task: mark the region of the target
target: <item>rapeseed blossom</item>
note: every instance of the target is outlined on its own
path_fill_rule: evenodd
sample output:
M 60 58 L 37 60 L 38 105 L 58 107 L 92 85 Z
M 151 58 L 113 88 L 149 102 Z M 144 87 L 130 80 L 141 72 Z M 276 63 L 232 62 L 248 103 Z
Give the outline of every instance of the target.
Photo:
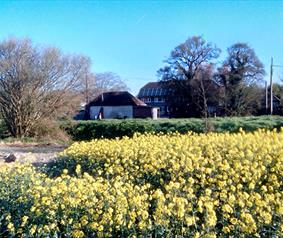
M 260 130 L 254 133 L 220 134 L 216 133 L 200 134 L 189 133 L 185 135 L 174 133 L 167 135 L 139 135 L 129 138 L 110 140 L 106 139 L 75 143 L 62 153 L 62 157 L 51 171 L 62 171 L 58 177 L 52 177 L 30 165 L 6 165 L 0 168 L 0 233 L 5 237 L 79 237 L 144 237 L 148 236 L 167 237 L 282 237 L 283 201 L 282 185 L 283 157 L 283 132 Z

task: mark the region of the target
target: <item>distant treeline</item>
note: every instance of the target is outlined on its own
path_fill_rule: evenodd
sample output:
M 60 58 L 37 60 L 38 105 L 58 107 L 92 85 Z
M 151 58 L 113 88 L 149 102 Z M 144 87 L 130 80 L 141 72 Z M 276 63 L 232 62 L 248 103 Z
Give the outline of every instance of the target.
M 208 117 L 216 114 L 218 116 L 237 116 L 260 115 L 267 114 L 270 110 L 270 101 L 269 99 L 266 106 L 266 90 L 264 80 L 266 74 L 263 64 L 257 56 L 254 50 L 248 44 L 240 42 L 234 44 L 227 49 L 226 57 L 222 62 L 217 60 L 222 51 L 214 44 L 209 42 L 199 36 L 194 36 L 189 38 L 183 43 L 174 48 L 166 61 L 164 67 L 158 70 L 159 79 L 169 91 L 168 101 L 170 110 L 170 116 L 175 117 Z M 283 115 L 283 86 L 275 83 L 273 93 L 273 105 L 275 114 Z M 270 89 L 268 85 L 268 98 L 270 98 Z

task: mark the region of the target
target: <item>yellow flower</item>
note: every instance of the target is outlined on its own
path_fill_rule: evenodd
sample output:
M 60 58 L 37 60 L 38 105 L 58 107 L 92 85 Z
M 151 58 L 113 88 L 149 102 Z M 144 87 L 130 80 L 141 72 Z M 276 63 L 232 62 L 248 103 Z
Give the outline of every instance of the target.
M 10 230 L 14 230 L 14 224 L 13 223 L 9 223 L 7 226 L 8 229 Z
M 36 231 L 37 226 L 35 225 L 34 225 L 29 229 L 29 233 L 32 235 L 34 235 L 34 234 Z
M 75 238 L 81 238 L 85 237 L 84 232 L 80 230 L 74 230 L 72 233 L 72 237 Z
M 234 226 L 237 222 L 237 219 L 235 218 L 231 218 L 230 221 Z
M 77 175 L 80 175 L 81 173 L 81 166 L 79 163 L 76 167 L 76 170 L 75 171 Z
M 22 222 L 24 222 L 24 223 L 30 218 L 27 216 L 23 216 L 22 218 Z
M 132 138 L 126 138 L 111 140 L 104 139 L 87 142 L 76 142 L 63 152 L 70 163 L 68 168 L 55 168 L 64 170 L 60 176 L 52 178 L 29 164 L 22 165 L 18 164 L 0 166 L 0 198 L 3 202 L 2 211 L 3 221 L 0 225 L 0 230 L 5 230 L 7 236 L 37 237 L 50 237 L 57 231 L 59 236 L 84 237 L 95 234 L 99 237 L 111 237 L 122 232 L 126 234 L 152 236 L 152 231 L 157 229 L 164 232 L 160 236 L 182 232 L 184 236 L 206 237 L 225 236 L 238 237 L 240 232 L 243 237 L 250 236 L 257 237 L 268 228 L 270 236 L 279 237 L 283 229 L 277 218 L 282 216 L 282 179 L 283 163 L 282 150 L 283 128 L 281 132 L 260 130 L 253 133 L 232 133 L 184 134 L 136 135 Z M 58 225 L 70 233 L 60 235 Z M 21 209 L 17 209 L 10 204 L 22 204 Z M 218 224 L 224 224 L 222 229 Z
M 222 228 L 222 231 L 225 233 L 229 233 L 230 232 L 230 228 L 226 226 Z

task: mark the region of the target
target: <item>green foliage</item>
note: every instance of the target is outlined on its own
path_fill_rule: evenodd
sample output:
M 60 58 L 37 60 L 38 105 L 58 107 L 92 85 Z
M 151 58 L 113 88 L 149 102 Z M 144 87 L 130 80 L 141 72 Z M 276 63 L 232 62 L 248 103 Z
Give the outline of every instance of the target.
M 213 120 L 214 128 L 215 126 L 215 131 L 220 132 L 238 132 L 241 127 L 244 131 L 252 132 L 260 128 L 268 129 L 270 130 L 275 128 L 279 128 L 283 126 L 283 117 L 277 116 L 263 116 L 259 117 L 232 117 L 218 118 Z
M 199 133 L 207 131 L 204 119 L 190 118 L 192 119 L 171 119 L 149 120 L 138 119 L 116 120 L 86 121 L 82 121 L 65 123 L 61 126 L 75 141 L 88 140 L 100 138 L 114 138 L 126 136 L 131 137 L 136 133 L 166 133 L 175 132 L 184 133 L 191 131 Z M 283 117 L 277 116 L 262 116 L 260 117 L 236 117 L 214 118 L 209 118 L 210 129 L 211 131 L 220 132 L 238 132 L 240 128 L 246 131 L 254 131 L 260 128 L 270 129 L 283 127 Z

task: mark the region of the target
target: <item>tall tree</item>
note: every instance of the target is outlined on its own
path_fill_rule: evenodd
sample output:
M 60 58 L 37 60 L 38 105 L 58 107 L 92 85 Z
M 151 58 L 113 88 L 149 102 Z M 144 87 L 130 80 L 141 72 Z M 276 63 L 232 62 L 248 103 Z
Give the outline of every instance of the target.
M 0 112 L 10 132 L 13 136 L 20 137 L 31 135 L 37 123 L 41 120 L 54 118 L 63 106 L 65 107 L 71 101 L 68 96 L 70 92 L 74 92 L 81 78 L 88 72 L 90 63 L 89 59 L 85 57 L 77 55 L 66 55 L 56 48 L 44 48 L 34 46 L 30 39 L 9 39 L 0 43 Z
M 115 91 L 125 91 L 129 90 L 125 82 L 116 74 L 112 72 L 105 72 L 101 73 L 91 73 L 85 77 L 82 82 L 82 91 L 84 92 L 86 100 L 85 100 L 87 104 L 91 99 L 92 99 L 104 92 Z
M 192 96 L 194 99 L 194 104 L 196 108 L 197 111 L 198 109 L 198 114 L 207 119 L 209 115 L 215 113 L 217 110 L 219 98 L 220 88 L 218 84 L 214 79 L 214 65 L 210 64 L 202 65 L 191 84 L 192 90 Z
M 128 88 L 125 82 L 116 74 L 112 72 L 106 72 L 102 73 L 96 73 L 95 76 L 93 92 L 93 96 L 96 96 L 104 92 L 111 91 L 124 91 L 128 90 Z
M 183 43 L 179 45 L 172 51 L 170 56 L 165 62 L 166 66 L 162 68 L 158 71 L 159 76 L 162 81 L 166 82 L 169 92 L 171 92 L 170 100 L 171 108 L 175 109 L 174 114 L 178 116 L 187 116 L 195 109 L 192 107 L 194 100 L 192 96 L 192 83 L 199 71 L 201 70 L 202 66 L 207 64 L 218 57 L 220 53 L 220 49 L 217 48 L 214 44 L 205 41 L 202 37 L 198 36 L 194 36 L 189 38 Z M 184 112 L 180 114 L 179 112 Z
M 256 55 L 254 50 L 245 43 L 237 43 L 228 48 L 228 55 L 222 66 L 218 71 L 218 79 L 223 88 L 223 102 L 225 113 L 228 115 L 244 115 L 253 113 L 256 108 L 255 105 L 260 105 L 260 99 L 257 94 L 258 90 L 259 89 L 257 85 L 263 78 L 265 74 L 264 67 L 263 65 Z

